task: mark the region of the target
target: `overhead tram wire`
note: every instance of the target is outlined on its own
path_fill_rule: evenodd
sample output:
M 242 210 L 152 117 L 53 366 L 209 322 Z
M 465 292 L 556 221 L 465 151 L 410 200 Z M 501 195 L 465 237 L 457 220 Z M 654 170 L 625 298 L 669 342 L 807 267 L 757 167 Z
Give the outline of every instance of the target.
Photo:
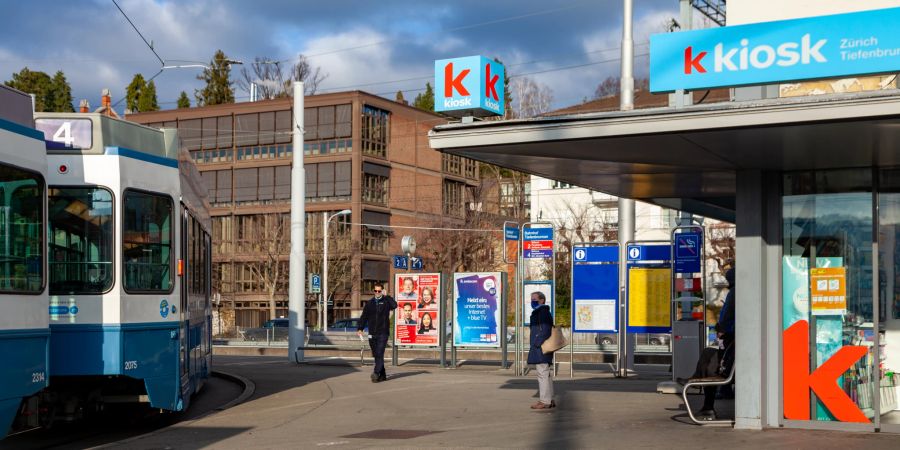
M 588 1 L 580 1 L 566 6 L 533 12 L 471 24 L 437 30 L 428 35 L 436 35 L 459 31 L 507 22 L 542 15 L 554 13 L 579 7 L 593 2 Z M 354 46 L 330 50 L 301 56 L 307 58 L 311 58 L 345 52 L 379 45 L 391 42 L 405 40 L 405 38 L 397 37 Z M 293 62 L 298 61 L 298 57 L 293 57 L 282 59 L 277 61 L 278 63 Z

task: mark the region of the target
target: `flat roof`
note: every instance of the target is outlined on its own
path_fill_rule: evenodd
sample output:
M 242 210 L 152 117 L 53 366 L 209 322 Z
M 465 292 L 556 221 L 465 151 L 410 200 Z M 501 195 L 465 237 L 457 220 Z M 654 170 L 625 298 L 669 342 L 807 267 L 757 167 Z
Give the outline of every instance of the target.
M 437 126 L 429 133 L 430 145 L 437 150 L 511 168 L 618 196 L 637 199 L 730 221 L 734 219 L 735 173 L 741 170 L 786 171 L 900 165 L 900 90 L 696 105 L 678 109 L 668 107 L 612 112 L 588 113 L 505 121 L 485 121 L 466 124 L 458 123 Z

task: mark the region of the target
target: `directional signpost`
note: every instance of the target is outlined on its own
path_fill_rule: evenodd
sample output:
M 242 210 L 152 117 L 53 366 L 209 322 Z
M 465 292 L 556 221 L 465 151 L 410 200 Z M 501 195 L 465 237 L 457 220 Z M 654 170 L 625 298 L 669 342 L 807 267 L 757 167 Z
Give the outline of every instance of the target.
M 525 259 L 548 258 L 553 258 L 553 228 L 527 228 L 523 230 L 523 256 Z

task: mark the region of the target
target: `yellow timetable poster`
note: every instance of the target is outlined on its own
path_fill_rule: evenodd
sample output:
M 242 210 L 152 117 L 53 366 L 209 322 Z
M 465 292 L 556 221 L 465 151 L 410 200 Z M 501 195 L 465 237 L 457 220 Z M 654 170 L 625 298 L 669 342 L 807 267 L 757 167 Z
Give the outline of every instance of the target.
M 628 327 L 671 327 L 670 317 L 671 309 L 670 299 L 671 293 L 671 269 L 661 268 L 633 268 L 629 270 L 628 297 Z

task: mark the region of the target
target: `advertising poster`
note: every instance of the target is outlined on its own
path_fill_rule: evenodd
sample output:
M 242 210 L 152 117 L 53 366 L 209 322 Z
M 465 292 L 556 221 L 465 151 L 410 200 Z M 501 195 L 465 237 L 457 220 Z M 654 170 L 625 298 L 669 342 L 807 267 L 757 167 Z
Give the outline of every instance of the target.
M 845 314 L 847 309 L 846 288 L 846 271 L 844 267 L 832 267 L 828 268 L 816 268 L 810 269 L 810 297 L 811 313 L 814 315 L 841 315 Z
M 628 328 L 670 328 L 671 324 L 670 296 L 671 278 L 671 269 L 663 268 L 630 268 L 628 279 Z
M 454 321 L 453 346 L 458 347 L 500 347 L 501 306 L 502 296 L 502 277 L 500 272 L 481 272 L 479 273 L 455 273 L 453 286 L 454 292 Z
M 441 278 L 440 274 L 395 274 L 395 289 L 398 306 L 395 316 L 395 341 L 398 345 L 419 346 L 438 346 L 440 324 Z
M 550 307 L 551 315 L 555 313 L 553 302 L 554 297 L 553 290 L 553 284 L 549 281 L 539 281 L 535 282 L 531 281 L 525 281 L 523 286 L 522 319 L 524 326 L 530 326 L 530 317 L 533 310 L 531 304 L 532 294 L 542 293 L 547 301 L 544 303 Z

